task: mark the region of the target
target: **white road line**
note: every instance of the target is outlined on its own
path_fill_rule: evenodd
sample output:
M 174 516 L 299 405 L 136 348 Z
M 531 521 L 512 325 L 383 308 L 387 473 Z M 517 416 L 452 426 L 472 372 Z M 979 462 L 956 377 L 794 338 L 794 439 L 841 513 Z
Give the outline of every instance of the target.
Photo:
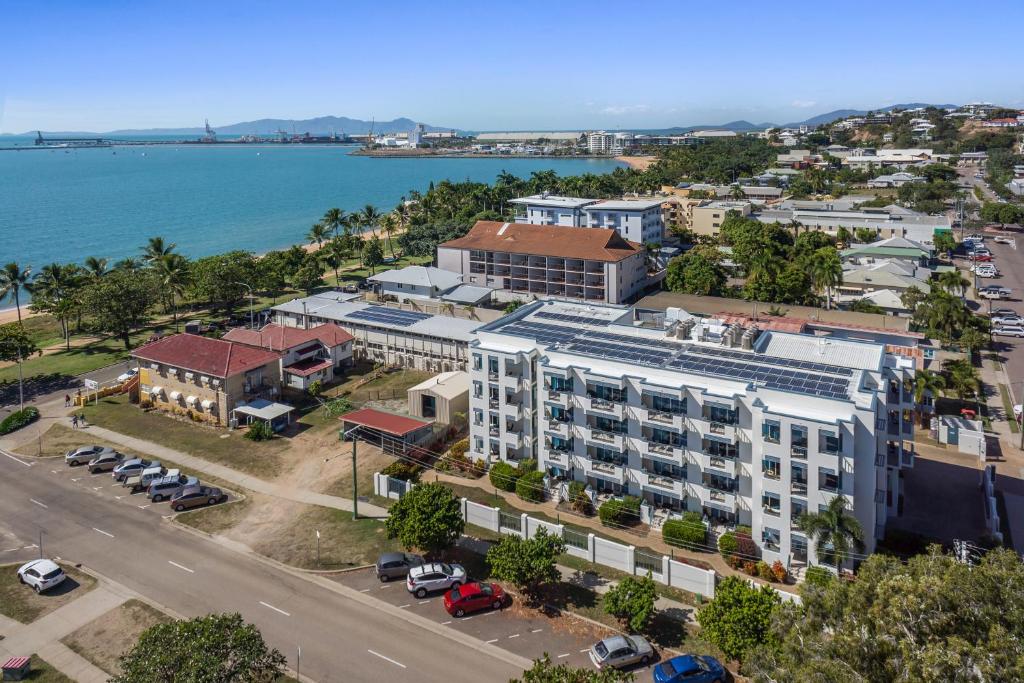
M 104 488 L 101 486 L 97 486 L 99 487 L 92 487 L 92 490 L 96 491 L 102 489 L 100 488 Z
M 49 507 L 45 504 L 41 502 L 34 499 L 30 498 L 30 500 L 32 503 L 44 508 L 48 508 Z
M 468 621 L 472 619 L 474 617 L 470 616 L 467 616 L 463 618 L 462 617 L 461 621 Z
M 402 609 L 410 607 L 410 604 L 406 604 L 404 605 L 400 605 L 399 608 Z
M 191 569 L 186 567 L 173 561 L 168 560 L 168 563 L 175 567 L 190 573 L 196 573 Z
M 429 600 L 425 600 L 418 603 L 420 605 L 428 604 L 431 601 Z
M 452 621 L 450 620 L 442 622 L 441 621 L 441 625 L 447 625 L 452 623 Z
M 123 485 L 119 483 L 115 483 L 115 484 L 110 485 L 110 487 L 120 487 Z
M 287 612 L 262 601 L 259 601 L 259 604 L 275 611 L 283 615 L 291 617 L 290 613 Z
M 22 548 L 15 547 L 17 548 L 12 548 L 3 550 L 2 552 L 8 553 L 10 552 L 14 552 L 19 550 Z
M 140 505 L 136 506 L 140 509 L 144 509 L 143 510 L 149 507 L 148 503 L 147 505 Z
M 508 636 L 509 639 L 516 638 L 520 637 L 520 634 L 516 633 L 518 634 L 515 634 Z
M 582 653 L 586 653 L 589 652 L 589 648 L 585 649 L 583 649 L 578 652 Z
M 34 543 L 23 547 L 23 549 L 31 549 L 39 547 Z
M 58 471 L 56 470 L 51 470 L 51 473 L 56 474 L 58 474 Z
M 10 459 L 23 465 L 27 467 L 31 467 L 32 463 L 24 461 L 10 454 L 5 451 L 0 451 L 4 455 Z
M 542 631 L 544 629 L 535 629 L 530 632 L 532 633 L 537 633 Z
M 557 658 L 565 658 L 571 656 L 571 653 L 565 653 L 557 656 Z
M 383 655 L 377 652 L 368 649 L 367 652 L 377 657 L 395 665 L 406 670 L 407 666 L 399 662 Z
M 390 587 L 390 585 L 386 584 L 379 586 L 380 589 L 385 589 Z
M 498 639 L 492 639 L 487 641 L 486 640 L 486 644 L 492 644 L 496 642 L 497 642 Z
M 111 538 L 114 538 L 114 535 L 107 532 L 94 527 L 93 526 L 93 530 L 98 532 Z
M 124 498 L 124 496 L 115 496 L 115 499 L 120 500 Z
M 82 478 L 80 477 L 76 478 L 72 478 L 71 480 L 72 482 L 76 482 L 80 480 Z
M 361 593 L 365 593 L 370 591 L 370 589 L 366 588 L 368 589 L 361 589 L 360 591 Z

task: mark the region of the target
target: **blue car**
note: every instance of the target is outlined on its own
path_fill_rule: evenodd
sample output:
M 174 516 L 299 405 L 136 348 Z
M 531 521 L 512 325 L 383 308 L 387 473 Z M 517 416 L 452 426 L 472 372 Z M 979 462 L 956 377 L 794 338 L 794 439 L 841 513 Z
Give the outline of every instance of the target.
M 653 668 L 653 682 L 658 683 L 724 683 L 727 679 L 727 672 L 720 662 L 712 656 L 682 655 L 663 662 Z

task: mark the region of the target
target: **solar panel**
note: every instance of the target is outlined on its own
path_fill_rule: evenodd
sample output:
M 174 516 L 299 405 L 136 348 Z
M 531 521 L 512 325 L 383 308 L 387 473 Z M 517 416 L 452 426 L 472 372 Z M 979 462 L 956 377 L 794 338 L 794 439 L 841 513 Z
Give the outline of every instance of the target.
M 774 365 L 797 369 L 814 371 L 846 376 L 853 376 L 853 369 L 809 361 L 759 356 L 758 361 Z M 692 349 L 697 354 L 742 360 L 749 360 L 751 353 L 721 348 L 700 347 Z
M 809 394 L 827 398 L 847 398 L 850 381 L 843 378 L 819 375 L 785 369 L 775 366 L 761 364 L 763 358 L 757 357 L 758 364 L 739 362 L 687 353 L 668 362 L 668 367 L 699 374 L 712 375 L 762 384 L 768 388 Z M 708 350 L 701 347 L 700 352 Z
M 419 312 L 379 307 L 370 307 L 347 314 L 347 318 L 401 327 L 407 327 L 432 317 L 430 314 Z
M 595 326 L 606 326 L 610 323 L 608 321 L 595 318 L 560 313 L 556 313 L 545 311 L 541 311 L 534 314 L 535 318 L 555 320 L 576 324 L 585 324 Z

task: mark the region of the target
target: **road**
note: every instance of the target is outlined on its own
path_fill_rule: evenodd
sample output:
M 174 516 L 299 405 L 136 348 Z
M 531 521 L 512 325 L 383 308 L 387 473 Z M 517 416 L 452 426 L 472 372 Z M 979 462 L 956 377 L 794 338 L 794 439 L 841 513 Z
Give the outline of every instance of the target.
M 316 681 L 373 681 L 413 674 L 417 679 L 459 682 L 502 681 L 519 674 L 529 660 L 347 587 L 316 577 L 312 580 L 242 554 L 167 523 L 163 517 L 170 513 L 165 504 L 146 506 L 141 496 L 129 496 L 106 474 L 92 476 L 78 469 L 69 470 L 58 460 L 27 461 L 0 452 L 0 539 L 18 549 L 0 561 L 15 561 L 39 551 L 32 549 L 41 528 L 44 555 L 81 563 L 187 617 L 234 610 L 259 627 L 269 643 L 285 653 L 293 670 L 301 646 L 301 673 Z
M 83 383 L 83 379 L 93 379 L 102 383 L 112 381 L 135 363 L 127 360 L 75 377 L 65 376 L 34 378 L 26 378 L 24 399 L 26 404 L 39 404 L 51 401 L 60 401 L 66 393 L 74 396 Z M 18 383 L 14 382 L 0 388 L 0 419 L 18 409 L 19 401 Z
M 1024 236 L 1013 233 L 1004 233 L 1018 241 L 1017 249 L 1012 245 L 996 244 L 992 238 L 999 232 L 987 231 L 985 245 L 992 253 L 1001 276 L 993 280 L 981 280 L 982 285 L 992 283 L 1009 288 L 1014 291 L 1010 300 L 992 302 L 991 308 L 1010 308 L 1024 315 L 1024 305 L 1021 300 L 1024 295 L 1024 254 L 1021 250 L 1024 245 Z M 1007 372 L 1011 379 L 1011 392 L 1015 398 L 1015 403 L 1021 403 L 1024 398 L 1024 339 L 998 336 L 993 336 L 994 349 L 1003 357 Z M 989 301 L 982 301 L 980 312 L 987 312 L 989 308 Z

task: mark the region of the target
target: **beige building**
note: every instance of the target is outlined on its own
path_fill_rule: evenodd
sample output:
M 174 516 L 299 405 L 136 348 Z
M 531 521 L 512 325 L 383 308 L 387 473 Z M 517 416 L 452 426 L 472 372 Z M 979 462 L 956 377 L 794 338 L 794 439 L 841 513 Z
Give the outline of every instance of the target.
M 706 200 L 689 207 L 688 225 L 690 230 L 699 235 L 717 236 L 721 225 L 730 212 L 735 212 L 743 216 L 750 216 L 752 208 L 752 203 L 741 201 Z
M 150 402 L 159 409 L 226 426 L 234 409 L 259 399 L 273 400 L 280 395 L 280 353 L 238 343 L 188 334 L 178 334 L 163 338 L 138 348 L 131 354 L 139 363 L 140 393 L 142 400 Z
M 434 421 L 441 424 L 452 424 L 456 421 L 456 415 L 461 413 L 461 420 L 466 421 L 469 408 L 469 376 L 467 372 L 453 371 L 439 374 L 423 382 L 408 389 L 408 411 L 411 416 Z

